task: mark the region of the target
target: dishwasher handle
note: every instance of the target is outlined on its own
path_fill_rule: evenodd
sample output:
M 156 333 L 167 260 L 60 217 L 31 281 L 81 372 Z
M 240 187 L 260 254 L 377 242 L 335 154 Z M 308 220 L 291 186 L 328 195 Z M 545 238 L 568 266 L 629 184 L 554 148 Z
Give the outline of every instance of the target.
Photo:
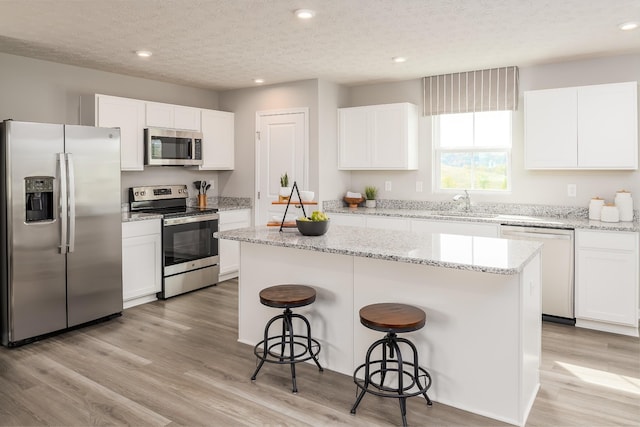
M 536 232 L 520 231 L 506 230 L 501 232 L 501 237 L 508 237 L 510 236 L 528 238 L 543 239 L 566 240 L 571 240 L 572 238 L 571 234 L 548 233 L 540 233 Z

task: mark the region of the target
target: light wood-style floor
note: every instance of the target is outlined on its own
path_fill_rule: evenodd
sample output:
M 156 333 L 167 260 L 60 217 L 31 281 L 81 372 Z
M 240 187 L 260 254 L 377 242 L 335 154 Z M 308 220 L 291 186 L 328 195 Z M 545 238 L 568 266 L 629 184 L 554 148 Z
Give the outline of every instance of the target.
M 350 377 L 329 371 L 321 373 L 312 365 L 298 365 L 298 395 L 291 394 L 290 372 L 287 366 L 265 365 L 254 383 L 249 378 L 256 365 L 251 347 L 237 343 L 237 281 L 233 280 L 197 292 L 128 309 L 121 317 L 14 349 L 0 348 L 0 426 L 61 425 L 209 426 L 264 425 L 316 426 L 349 425 L 365 426 L 401 424 L 396 400 L 365 396 L 355 416 L 348 413 L 355 397 L 355 387 Z M 640 339 L 545 323 L 543 327 L 542 386 L 526 426 L 640 426 Z M 505 424 L 437 403 L 429 409 L 421 398 L 408 400 L 408 422 L 416 426 L 492 426 Z

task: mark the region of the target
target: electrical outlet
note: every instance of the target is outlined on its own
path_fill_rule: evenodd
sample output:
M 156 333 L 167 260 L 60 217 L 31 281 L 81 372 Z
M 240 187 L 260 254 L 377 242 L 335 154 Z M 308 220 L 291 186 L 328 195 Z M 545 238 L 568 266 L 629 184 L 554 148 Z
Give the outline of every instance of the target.
M 392 182 L 390 181 L 385 181 L 385 191 L 392 191 Z
M 422 192 L 423 190 L 423 182 L 421 181 L 416 181 L 416 192 Z
M 567 187 L 567 196 L 570 197 L 576 197 L 577 193 L 577 188 L 576 184 L 568 184 Z

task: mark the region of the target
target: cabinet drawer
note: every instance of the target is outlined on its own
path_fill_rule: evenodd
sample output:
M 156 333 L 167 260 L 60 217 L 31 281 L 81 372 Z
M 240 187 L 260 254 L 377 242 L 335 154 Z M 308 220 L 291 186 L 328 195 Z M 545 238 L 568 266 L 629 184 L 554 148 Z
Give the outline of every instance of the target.
M 633 251 L 636 250 L 638 238 L 637 233 L 629 232 L 598 232 L 577 230 L 577 236 L 576 243 L 579 248 L 591 248 L 617 250 Z
M 238 222 L 250 224 L 250 211 L 247 209 L 243 209 L 239 210 L 235 210 L 223 211 L 218 212 L 219 214 L 219 225 L 234 223 Z
M 134 221 L 126 222 L 122 223 L 122 238 L 126 238 L 142 236 L 146 235 L 159 234 L 161 233 L 160 219 L 150 219 L 152 220 Z

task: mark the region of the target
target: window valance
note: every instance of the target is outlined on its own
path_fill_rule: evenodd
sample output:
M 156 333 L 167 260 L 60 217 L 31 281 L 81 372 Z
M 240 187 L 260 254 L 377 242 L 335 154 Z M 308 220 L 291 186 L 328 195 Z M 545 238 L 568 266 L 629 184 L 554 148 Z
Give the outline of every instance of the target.
M 424 102 L 424 116 L 441 114 L 507 110 L 516 110 L 518 106 L 518 66 L 507 67 L 423 77 Z

